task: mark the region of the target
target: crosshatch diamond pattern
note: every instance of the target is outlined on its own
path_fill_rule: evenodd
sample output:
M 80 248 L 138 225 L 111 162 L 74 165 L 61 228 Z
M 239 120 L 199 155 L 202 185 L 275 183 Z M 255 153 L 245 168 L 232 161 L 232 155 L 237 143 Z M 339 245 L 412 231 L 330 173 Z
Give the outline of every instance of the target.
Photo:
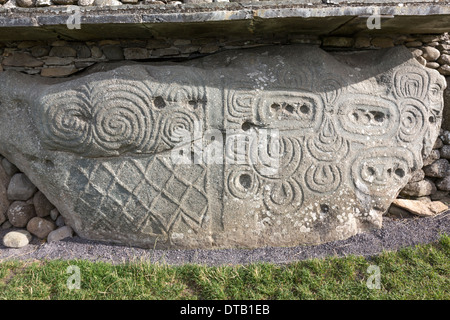
M 207 192 L 205 188 L 207 168 L 199 164 L 183 165 L 173 165 L 170 160 L 158 155 L 151 158 L 102 161 L 90 162 L 89 166 L 80 165 L 71 171 L 71 178 L 84 182 L 79 194 L 78 207 L 77 211 L 83 213 L 88 222 L 96 229 L 110 232 L 116 230 L 118 226 L 129 232 L 138 232 L 156 236 L 161 235 L 165 236 L 173 230 L 176 225 L 183 223 L 195 232 L 200 229 L 208 210 L 208 203 Z M 114 225 L 109 221 L 115 221 Z

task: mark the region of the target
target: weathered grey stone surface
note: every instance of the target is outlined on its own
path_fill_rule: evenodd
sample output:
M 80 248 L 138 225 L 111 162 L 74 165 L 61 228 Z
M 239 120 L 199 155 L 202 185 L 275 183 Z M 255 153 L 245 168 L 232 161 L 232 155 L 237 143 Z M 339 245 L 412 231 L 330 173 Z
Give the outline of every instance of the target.
M 438 135 L 443 105 L 444 78 L 436 71 L 423 68 L 407 49 L 399 47 L 367 53 L 344 53 L 331 55 L 315 47 L 301 46 L 280 46 L 227 52 L 179 64 L 119 64 L 101 67 L 69 80 L 35 78 L 9 71 L 0 74 L 0 121 L 9 125 L 0 127 L 0 152 L 24 171 L 56 207 L 69 225 L 82 237 L 150 247 L 228 247 L 283 246 L 318 243 L 345 238 L 362 231 L 382 226 L 382 215 L 431 151 Z M 182 152 L 195 161 L 187 164 L 177 162 Z

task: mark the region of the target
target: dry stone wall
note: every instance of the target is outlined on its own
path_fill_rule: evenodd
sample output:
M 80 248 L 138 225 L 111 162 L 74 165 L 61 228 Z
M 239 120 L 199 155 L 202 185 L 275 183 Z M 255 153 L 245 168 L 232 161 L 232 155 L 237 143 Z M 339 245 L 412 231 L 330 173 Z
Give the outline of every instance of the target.
M 450 42 L 448 34 L 440 35 L 395 35 L 388 37 L 323 37 L 289 36 L 279 38 L 275 37 L 256 39 L 170 39 L 126 40 L 114 39 L 88 42 L 56 41 L 25 41 L 4 43 L 0 44 L 1 60 L 0 71 L 13 70 L 46 78 L 69 78 L 102 62 L 117 62 L 125 60 L 144 61 L 185 60 L 232 49 L 252 48 L 269 45 L 307 44 L 320 47 L 331 52 L 367 51 L 403 45 L 409 49 L 418 62 L 427 68 L 436 70 L 449 81 L 450 71 Z M 72 236 L 73 232 L 70 226 L 65 226 L 64 219 L 58 211 L 34 185 L 8 159 L 1 157 L 0 176 L 0 224 L 3 229 L 14 228 L 23 228 L 27 230 L 9 236 L 3 243 L 13 246 L 26 244 L 31 235 L 52 241 Z M 448 203 L 447 197 L 450 190 L 450 179 L 448 158 L 450 160 L 450 134 L 446 122 L 450 117 L 445 116 L 450 103 L 447 99 L 444 111 L 443 127 L 429 156 L 424 161 L 424 167 L 413 174 L 409 182 L 386 214 L 405 217 L 413 214 L 426 215 L 435 214 L 448 208 L 440 202 Z M 413 202 L 405 203 L 404 198 Z
M 193 58 L 232 49 L 241 49 L 272 45 L 305 44 L 314 45 L 329 51 L 373 50 L 403 45 L 407 47 L 422 65 L 438 71 L 445 76 L 450 76 L 450 42 L 448 34 L 442 35 L 394 35 L 390 37 L 322 37 L 295 35 L 280 36 L 272 35 L 268 38 L 234 39 L 199 38 L 193 39 L 138 39 L 134 40 L 126 39 L 110 39 L 84 42 L 59 40 L 45 41 L 28 41 L 0 43 L 1 63 L 2 70 L 13 70 L 34 75 L 38 74 L 44 77 L 67 77 L 99 62 L 108 62 L 125 60 L 144 61 L 154 61 L 175 59 L 182 60 Z
M 69 226 L 65 226 L 65 221 L 56 208 L 50 202 L 43 193 L 38 190 L 25 174 L 19 171 L 19 169 L 5 158 L 0 156 L 0 219 L 1 229 L 6 230 L 15 230 L 6 234 L 3 240 L 5 246 L 16 248 L 26 246 L 33 236 L 43 240 L 45 239 L 49 242 L 62 240 L 73 235 L 73 229 Z

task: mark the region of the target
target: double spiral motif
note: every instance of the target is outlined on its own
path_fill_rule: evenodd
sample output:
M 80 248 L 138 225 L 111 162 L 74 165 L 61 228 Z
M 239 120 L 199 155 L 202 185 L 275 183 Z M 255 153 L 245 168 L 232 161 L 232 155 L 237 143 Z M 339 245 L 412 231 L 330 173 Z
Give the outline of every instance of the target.
M 102 156 L 115 155 L 125 152 L 131 152 L 140 153 L 151 145 L 152 126 L 154 122 L 154 114 L 148 106 L 151 104 L 149 97 L 150 93 L 144 85 L 130 81 L 117 83 L 97 83 L 95 89 L 91 90 L 86 87 L 76 90 L 65 91 L 55 94 L 46 95 L 40 102 L 44 109 L 38 112 L 39 123 L 42 129 L 44 143 L 52 149 L 69 151 L 87 156 Z

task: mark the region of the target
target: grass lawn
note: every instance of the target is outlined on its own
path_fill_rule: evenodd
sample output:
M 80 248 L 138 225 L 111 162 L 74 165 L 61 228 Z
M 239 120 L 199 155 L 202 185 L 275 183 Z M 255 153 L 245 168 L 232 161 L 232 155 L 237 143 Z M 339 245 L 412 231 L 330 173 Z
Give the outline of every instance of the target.
M 450 236 L 444 234 L 438 242 L 401 250 L 397 252 L 386 252 L 370 259 L 354 256 L 339 258 L 316 259 L 281 265 L 263 264 L 211 267 L 195 265 L 171 266 L 162 264 L 134 263 L 115 265 L 99 262 L 95 263 L 77 260 L 67 261 L 37 261 L 33 262 L 13 261 L 0 262 L 0 299 L 172 299 L 259 299 L 446 299 L 450 299 Z M 379 289 L 368 289 L 367 281 L 376 285 L 376 275 L 368 268 L 371 264 L 377 266 L 380 271 Z M 80 289 L 69 289 L 67 284 L 76 286 L 76 271 L 67 272 L 70 265 L 79 267 L 80 281 Z

